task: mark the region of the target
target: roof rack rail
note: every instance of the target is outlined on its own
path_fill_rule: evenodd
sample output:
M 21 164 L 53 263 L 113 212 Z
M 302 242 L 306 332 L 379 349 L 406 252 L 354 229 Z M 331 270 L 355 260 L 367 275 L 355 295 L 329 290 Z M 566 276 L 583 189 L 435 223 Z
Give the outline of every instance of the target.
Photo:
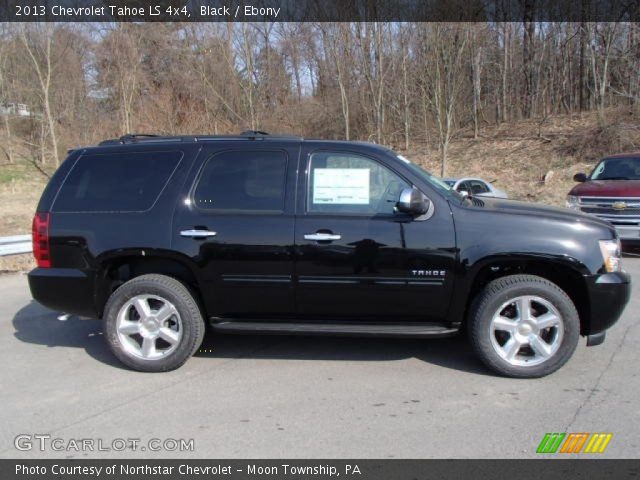
M 281 134 L 272 135 L 266 132 L 254 130 L 242 131 L 239 135 L 192 135 L 170 136 L 151 134 L 130 134 L 124 135 L 116 139 L 110 139 L 100 142 L 99 146 L 119 145 L 137 143 L 174 142 L 188 142 L 211 141 L 217 140 L 221 141 L 230 140 L 284 140 L 301 140 L 304 138 L 293 135 L 279 135 Z
M 250 136 L 248 137 L 262 136 L 271 135 L 267 132 L 256 130 L 247 130 L 240 133 L 240 136 Z
M 137 143 L 141 141 L 152 141 L 156 142 L 167 141 L 177 141 L 182 139 L 179 137 L 173 137 L 154 134 L 133 134 L 129 133 L 120 137 L 116 139 L 110 139 L 100 142 L 99 145 L 112 145 L 133 143 Z
M 134 141 L 138 139 L 152 138 L 156 138 L 160 136 L 156 134 L 145 134 L 129 133 L 125 135 L 124 135 L 119 138 L 120 143 L 125 143 L 130 141 Z
M 240 138 L 244 138 L 248 139 L 255 140 L 259 139 L 264 140 L 268 139 L 273 140 L 281 139 L 294 140 L 303 140 L 303 137 L 295 135 L 289 134 L 271 134 L 267 132 L 258 130 L 247 130 L 240 133 Z

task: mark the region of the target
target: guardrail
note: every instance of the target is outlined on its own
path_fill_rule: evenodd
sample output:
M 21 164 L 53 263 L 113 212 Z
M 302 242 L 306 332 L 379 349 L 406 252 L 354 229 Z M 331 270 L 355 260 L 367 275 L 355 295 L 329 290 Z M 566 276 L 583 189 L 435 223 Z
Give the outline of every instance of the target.
M 32 252 L 32 235 L 15 235 L 13 236 L 0 237 L 0 256 L 3 256 L 28 253 Z

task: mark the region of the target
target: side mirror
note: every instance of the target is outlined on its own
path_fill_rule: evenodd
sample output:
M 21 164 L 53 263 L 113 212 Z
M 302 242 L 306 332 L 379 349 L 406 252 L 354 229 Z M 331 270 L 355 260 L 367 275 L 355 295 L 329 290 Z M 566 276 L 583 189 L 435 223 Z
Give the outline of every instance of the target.
M 407 188 L 402 191 L 396 206 L 399 212 L 406 213 L 415 216 L 419 216 L 428 212 L 432 203 L 424 194 L 414 187 L 415 188 Z
M 469 196 L 469 192 L 466 190 L 461 190 L 457 192 L 459 193 L 464 197 L 465 197 Z
M 588 179 L 587 175 L 584 173 L 576 173 L 573 178 L 574 181 L 582 183 L 587 181 Z

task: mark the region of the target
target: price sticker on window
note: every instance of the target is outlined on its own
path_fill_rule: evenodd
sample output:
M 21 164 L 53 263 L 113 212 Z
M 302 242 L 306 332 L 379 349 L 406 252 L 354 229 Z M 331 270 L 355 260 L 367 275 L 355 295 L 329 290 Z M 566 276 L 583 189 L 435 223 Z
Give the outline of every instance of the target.
M 314 169 L 313 196 L 313 204 L 335 204 L 368 205 L 370 201 L 370 169 L 336 168 Z

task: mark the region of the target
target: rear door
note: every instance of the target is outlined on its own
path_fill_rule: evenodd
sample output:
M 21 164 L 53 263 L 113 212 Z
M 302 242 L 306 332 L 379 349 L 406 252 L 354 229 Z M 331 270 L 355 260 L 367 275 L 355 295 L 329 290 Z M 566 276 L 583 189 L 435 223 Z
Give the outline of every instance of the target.
M 292 284 L 295 185 L 299 147 L 296 143 L 255 142 L 245 141 L 246 145 L 231 142 L 206 145 L 200 155 L 199 167 L 195 169 L 186 185 L 176 211 L 173 228 L 173 247 L 189 256 L 198 269 L 204 301 L 210 314 L 215 317 L 244 319 L 259 318 L 283 318 L 293 315 L 295 310 L 293 285 Z

